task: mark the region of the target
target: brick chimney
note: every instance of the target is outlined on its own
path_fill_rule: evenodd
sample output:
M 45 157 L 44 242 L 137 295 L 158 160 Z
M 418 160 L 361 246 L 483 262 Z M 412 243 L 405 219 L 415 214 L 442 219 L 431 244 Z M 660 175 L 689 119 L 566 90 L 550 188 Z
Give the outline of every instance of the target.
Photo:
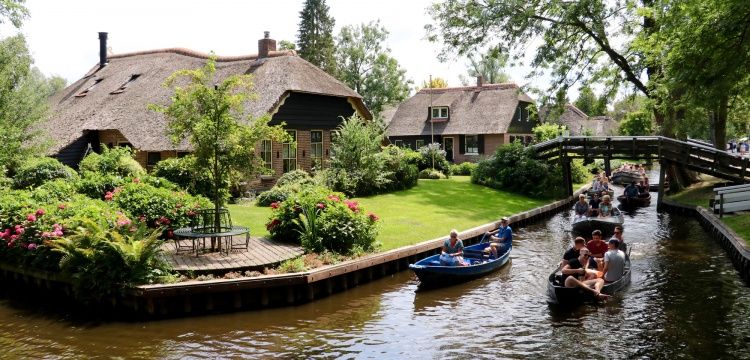
M 108 62 L 107 55 L 107 41 L 108 33 L 106 32 L 99 32 L 99 56 L 100 60 L 99 63 L 100 67 L 104 67 L 107 63 Z
M 270 32 L 265 30 L 263 39 L 258 40 L 258 58 L 263 58 L 268 57 L 270 52 L 276 51 L 276 41 L 270 38 Z
M 478 75 L 477 78 L 477 87 L 482 87 L 484 83 L 484 79 L 482 75 Z

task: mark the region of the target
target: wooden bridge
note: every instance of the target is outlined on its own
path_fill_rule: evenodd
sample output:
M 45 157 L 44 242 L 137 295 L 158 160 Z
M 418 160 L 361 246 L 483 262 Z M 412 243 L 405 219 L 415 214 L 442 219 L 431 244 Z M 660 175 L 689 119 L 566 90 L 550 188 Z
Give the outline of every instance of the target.
M 659 161 L 661 165 L 659 195 L 659 201 L 663 200 L 666 171 L 667 166 L 674 165 L 681 166 L 687 169 L 706 174 L 738 183 L 746 183 L 750 177 L 750 159 L 712 147 L 710 144 L 691 140 L 683 141 L 661 136 L 639 136 L 634 137 L 620 136 L 609 137 L 560 137 L 531 146 L 536 150 L 536 158 L 548 160 L 559 159 L 563 168 L 563 178 L 569 195 L 573 193 L 570 166 L 571 159 L 605 159 L 605 173 L 611 174 L 610 159 L 642 159 L 650 161 Z

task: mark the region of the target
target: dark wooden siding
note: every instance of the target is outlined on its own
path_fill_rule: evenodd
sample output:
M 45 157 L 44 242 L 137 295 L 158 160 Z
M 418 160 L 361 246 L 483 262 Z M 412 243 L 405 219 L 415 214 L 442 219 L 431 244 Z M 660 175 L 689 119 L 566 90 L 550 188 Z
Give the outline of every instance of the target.
M 341 117 L 347 118 L 354 114 L 356 111 L 346 98 L 312 94 L 292 92 L 287 98 L 269 123 L 271 125 L 277 125 L 284 121 L 288 128 L 301 129 L 335 129 L 342 121 Z
M 98 132 L 92 131 L 85 134 L 70 144 L 60 150 L 54 157 L 62 163 L 71 167 L 77 169 L 79 164 L 83 157 L 89 144 L 91 144 L 93 149 L 98 152 L 99 148 L 99 141 Z
M 529 103 L 520 102 L 516 109 L 513 119 L 509 126 L 508 133 L 513 133 L 528 134 L 532 133 L 533 128 L 538 125 L 538 121 L 535 119 L 529 119 L 528 114 L 528 109 Z

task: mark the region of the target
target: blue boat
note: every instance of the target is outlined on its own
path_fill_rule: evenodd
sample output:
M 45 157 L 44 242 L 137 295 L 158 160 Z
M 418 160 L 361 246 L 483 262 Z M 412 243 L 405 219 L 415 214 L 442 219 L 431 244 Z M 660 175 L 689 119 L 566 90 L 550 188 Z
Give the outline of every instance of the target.
M 484 249 L 490 245 L 484 241 L 478 244 L 468 246 L 464 248 L 464 260 L 471 265 L 463 266 L 445 266 L 440 263 L 440 254 L 431 256 L 421 260 L 414 264 L 410 264 L 409 268 L 416 274 L 420 281 L 420 287 L 434 287 L 441 286 L 463 282 L 483 276 L 500 268 L 508 262 L 512 248 L 512 243 L 504 244 L 499 251 L 498 258 L 485 256 Z

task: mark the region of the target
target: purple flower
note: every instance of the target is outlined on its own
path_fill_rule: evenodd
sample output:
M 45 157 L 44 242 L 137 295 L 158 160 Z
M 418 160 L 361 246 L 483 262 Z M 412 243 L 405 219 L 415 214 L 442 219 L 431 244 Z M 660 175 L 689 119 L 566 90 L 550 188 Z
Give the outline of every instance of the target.
M 37 244 L 33 243 L 29 243 L 31 244 L 28 244 L 27 248 L 28 250 L 32 250 L 32 251 L 37 249 Z

